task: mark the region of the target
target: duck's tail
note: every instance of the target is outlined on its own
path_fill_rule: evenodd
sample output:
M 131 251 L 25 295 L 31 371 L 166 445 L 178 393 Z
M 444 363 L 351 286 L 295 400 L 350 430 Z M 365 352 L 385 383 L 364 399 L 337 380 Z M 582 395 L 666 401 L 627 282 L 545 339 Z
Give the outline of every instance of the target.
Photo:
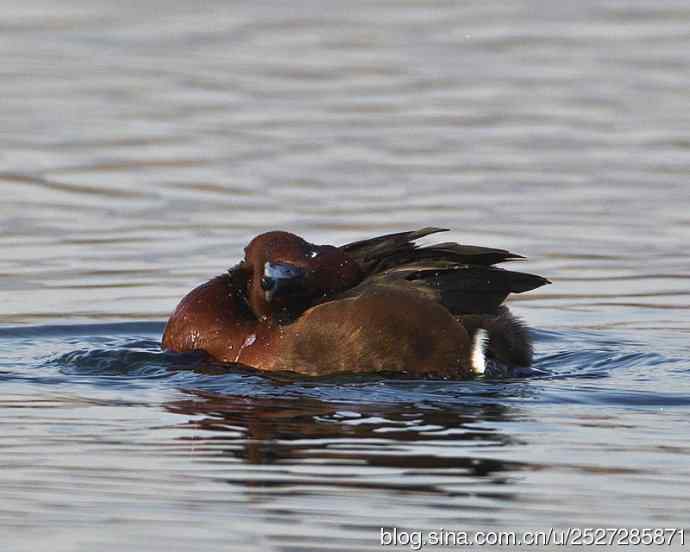
M 528 367 L 532 364 L 533 350 L 532 341 L 527 327 L 505 307 L 499 307 L 497 315 L 462 315 L 457 317 L 471 336 L 473 350 L 471 355 L 474 372 L 485 373 L 490 363 L 499 363 L 507 366 Z

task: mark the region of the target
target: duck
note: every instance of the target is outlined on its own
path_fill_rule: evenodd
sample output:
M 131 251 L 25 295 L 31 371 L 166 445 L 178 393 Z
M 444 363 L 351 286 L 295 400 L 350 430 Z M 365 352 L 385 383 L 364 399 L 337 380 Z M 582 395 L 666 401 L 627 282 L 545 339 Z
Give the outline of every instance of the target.
M 244 257 L 228 271 L 205 282 L 183 297 L 169 318 L 162 337 L 162 348 L 174 352 L 202 351 L 220 363 L 248 367 L 263 372 L 289 372 L 305 376 L 330 376 L 344 374 L 384 374 L 461 379 L 488 372 L 489 367 L 528 368 L 533 360 L 533 346 L 528 327 L 503 304 L 510 294 L 527 292 L 550 283 L 545 277 L 493 266 L 502 262 L 524 260 L 523 256 L 500 249 L 449 242 L 421 245 L 418 240 L 449 229 L 429 227 L 373 237 L 338 246 L 313 244 L 288 231 L 269 231 L 253 238 L 244 251 Z

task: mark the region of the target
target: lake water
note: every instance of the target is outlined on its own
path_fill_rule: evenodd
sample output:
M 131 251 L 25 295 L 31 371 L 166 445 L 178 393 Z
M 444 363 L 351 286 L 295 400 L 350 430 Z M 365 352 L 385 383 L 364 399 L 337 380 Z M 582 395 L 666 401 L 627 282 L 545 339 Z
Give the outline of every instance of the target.
M 1 2 L 0 201 L 0 523 L 4 551 L 221 550 L 330 551 L 380 550 L 380 527 L 414 530 L 534 530 L 572 526 L 681 527 L 690 518 L 690 92 L 690 4 L 685 0 L 533 2 L 124 2 Z M 186 291 L 235 263 L 251 236 L 269 229 L 290 229 L 317 243 L 336 243 L 430 225 L 451 227 L 450 240 L 506 248 L 530 257 L 521 267 L 554 280 L 552 285 L 512 299 L 512 309 L 535 329 L 536 366 L 546 375 L 521 380 L 456 382 L 385 380 L 277 381 L 248 372 L 226 372 L 196 356 L 162 353 L 158 344 L 166 317 Z

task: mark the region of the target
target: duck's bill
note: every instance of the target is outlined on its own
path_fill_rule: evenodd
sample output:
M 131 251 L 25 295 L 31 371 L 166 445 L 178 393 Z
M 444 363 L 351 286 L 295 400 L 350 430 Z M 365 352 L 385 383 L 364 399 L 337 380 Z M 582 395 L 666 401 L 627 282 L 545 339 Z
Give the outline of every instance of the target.
M 270 303 L 275 297 L 301 288 L 303 284 L 305 273 L 302 268 L 286 263 L 274 263 L 266 262 L 264 268 L 264 274 L 261 280 L 261 286 L 264 291 L 266 301 Z

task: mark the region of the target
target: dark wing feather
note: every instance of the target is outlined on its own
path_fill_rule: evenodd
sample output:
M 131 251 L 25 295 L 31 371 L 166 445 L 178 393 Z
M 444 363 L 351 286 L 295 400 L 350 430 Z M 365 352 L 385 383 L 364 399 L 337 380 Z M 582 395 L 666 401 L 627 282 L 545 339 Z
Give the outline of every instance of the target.
M 387 285 L 399 285 L 404 282 L 413 285 L 418 291 L 430 296 L 442 304 L 454 314 L 495 314 L 500 306 L 510 293 L 521 293 L 535 289 L 551 282 L 540 276 L 526 273 L 511 271 L 489 266 L 471 265 L 460 265 L 444 262 L 422 262 L 398 267 L 372 276 L 364 281 L 370 284 Z
M 506 270 L 494 267 L 471 265 L 460 265 L 453 268 L 440 271 L 428 269 L 411 273 L 406 279 L 418 285 L 429 287 L 437 292 L 440 302 L 454 314 L 494 314 L 510 293 L 521 293 L 532 290 L 549 283 L 549 281 L 537 275 Z
M 414 241 L 435 233 L 447 231 L 447 229 L 428 227 L 420 230 L 396 233 L 359 241 L 341 246 L 342 250 L 357 263 L 365 274 L 369 275 L 409 263 L 423 260 L 436 261 L 446 261 L 455 263 L 487 266 L 505 261 L 524 258 L 506 250 L 467 245 L 450 242 L 425 246 L 418 246 Z
M 447 229 L 428 227 L 419 230 L 395 233 L 350 243 L 339 247 L 359 265 L 366 274 L 382 269 L 382 262 L 388 267 L 396 265 L 384 262 L 400 257 L 410 257 L 418 247 L 413 241 L 432 234 L 449 230 Z
M 506 250 L 469 245 L 465 245 L 452 242 L 437 244 L 424 247 L 420 247 L 415 250 L 414 256 L 414 260 L 421 260 L 421 259 L 450 261 L 457 263 L 487 266 L 502 262 L 511 260 L 524 259 L 524 257 L 510 252 Z
M 499 307 L 510 293 L 521 293 L 535 289 L 551 282 L 537 275 L 505 270 L 491 266 L 496 263 L 525 258 L 506 250 L 459 244 L 452 242 L 420 246 L 415 243 L 416 239 L 447 230 L 439 228 L 429 227 L 418 230 L 391 234 L 347 244 L 340 248 L 360 266 L 365 276 L 363 282 L 352 291 L 356 294 L 368 286 L 411 285 L 418 291 L 441 303 L 454 314 L 496 314 Z

